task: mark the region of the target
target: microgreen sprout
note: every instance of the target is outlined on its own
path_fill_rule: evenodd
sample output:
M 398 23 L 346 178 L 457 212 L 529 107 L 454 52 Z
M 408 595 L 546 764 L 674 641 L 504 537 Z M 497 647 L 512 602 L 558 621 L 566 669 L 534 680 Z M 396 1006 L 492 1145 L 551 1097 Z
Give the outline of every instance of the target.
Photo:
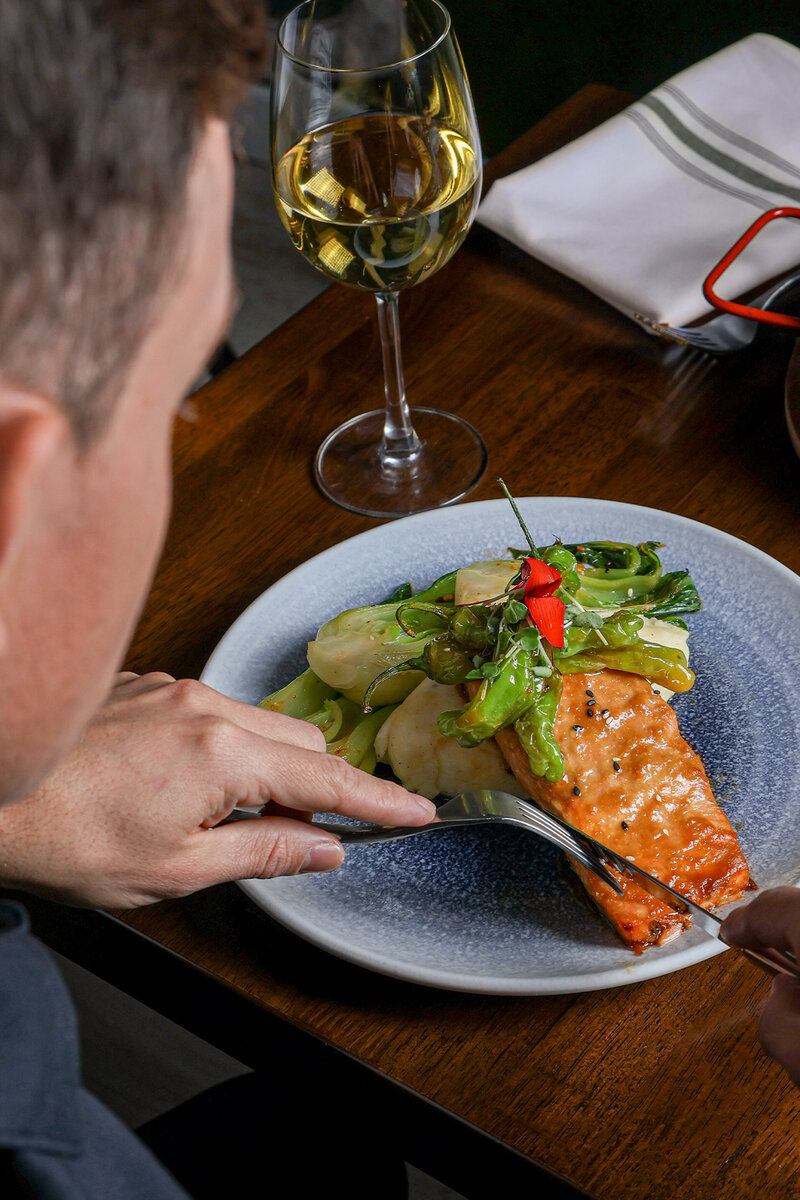
M 512 508 L 522 531 L 527 541 L 533 556 L 539 557 L 539 551 L 534 543 L 515 501 L 502 478 L 498 477 L 497 481 L 502 489 Z

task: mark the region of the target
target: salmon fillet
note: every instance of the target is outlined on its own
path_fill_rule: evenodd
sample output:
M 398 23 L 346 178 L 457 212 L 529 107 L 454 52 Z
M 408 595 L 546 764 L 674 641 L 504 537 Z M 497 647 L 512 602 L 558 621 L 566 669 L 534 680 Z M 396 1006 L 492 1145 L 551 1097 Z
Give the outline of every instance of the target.
M 651 874 L 704 907 L 714 908 L 737 899 L 751 885 L 748 866 L 731 823 L 716 803 L 702 762 L 681 736 L 674 711 L 644 678 L 628 673 L 607 670 L 589 675 L 565 675 L 554 732 L 565 759 L 565 775 L 554 785 L 531 773 L 525 750 L 510 726 L 495 737 L 511 770 L 537 803 L 628 858 Z M 589 895 L 626 944 L 637 953 L 682 931 L 691 920 L 660 902 L 633 881 L 617 876 L 625 891 L 621 897 L 580 864 L 572 862 Z

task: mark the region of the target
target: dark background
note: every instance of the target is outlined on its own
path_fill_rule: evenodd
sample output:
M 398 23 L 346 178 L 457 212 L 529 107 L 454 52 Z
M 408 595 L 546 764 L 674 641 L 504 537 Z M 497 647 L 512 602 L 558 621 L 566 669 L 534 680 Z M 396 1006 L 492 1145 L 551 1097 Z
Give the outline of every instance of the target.
M 691 64 L 754 32 L 768 32 L 800 46 L 800 0 L 617 0 L 607 4 L 596 0 L 550 0 L 444 0 L 451 14 L 471 82 L 485 153 L 491 156 L 587 82 L 608 83 L 639 96 Z M 269 6 L 272 16 L 284 15 L 298 0 L 273 0 Z
M 473 91 L 485 152 L 491 155 L 513 140 L 537 119 L 588 82 L 607 83 L 640 96 L 684 68 L 747 35 L 758 32 L 774 34 L 800 47 L 800 0 L 650 0 L 618 0 L 608 3 L 553 0 L 548 5 L 537 0 L 446 0 L 459 39 Z M 796 99 L 800 119 L 800 96 Z

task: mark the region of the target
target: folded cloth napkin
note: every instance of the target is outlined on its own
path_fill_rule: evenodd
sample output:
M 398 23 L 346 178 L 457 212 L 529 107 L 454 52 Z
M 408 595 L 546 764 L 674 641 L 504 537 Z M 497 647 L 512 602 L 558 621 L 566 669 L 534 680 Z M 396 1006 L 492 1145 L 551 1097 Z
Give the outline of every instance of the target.
M 706 303 L 700 287 L 707 273 L 761 212 L 780 205 L 800 206 L 800 50 L 772 36 L 755 33 L 687 69 L 588 134 L 529 167 L 494 183 L 481 205 L 477 220 L 577 281 L 647 327 L 685 325 L 715 310 Z M 800 221 L 782 219 L 766 226 L 716 286 L 719 294 L 733 298 L 749 292 L 800 263 Z

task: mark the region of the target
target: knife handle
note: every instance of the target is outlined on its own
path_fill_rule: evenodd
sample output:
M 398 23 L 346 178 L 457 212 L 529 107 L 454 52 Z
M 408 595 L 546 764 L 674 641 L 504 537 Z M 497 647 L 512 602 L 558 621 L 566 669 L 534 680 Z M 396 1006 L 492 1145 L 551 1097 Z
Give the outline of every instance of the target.
M 761 951 L 756 951 L 734 946 L 748 959 L 772 976 L 785 975 L 800 981 L 800 970 L 797 963 L 793 958 L 773 948 L 765 949 Z

